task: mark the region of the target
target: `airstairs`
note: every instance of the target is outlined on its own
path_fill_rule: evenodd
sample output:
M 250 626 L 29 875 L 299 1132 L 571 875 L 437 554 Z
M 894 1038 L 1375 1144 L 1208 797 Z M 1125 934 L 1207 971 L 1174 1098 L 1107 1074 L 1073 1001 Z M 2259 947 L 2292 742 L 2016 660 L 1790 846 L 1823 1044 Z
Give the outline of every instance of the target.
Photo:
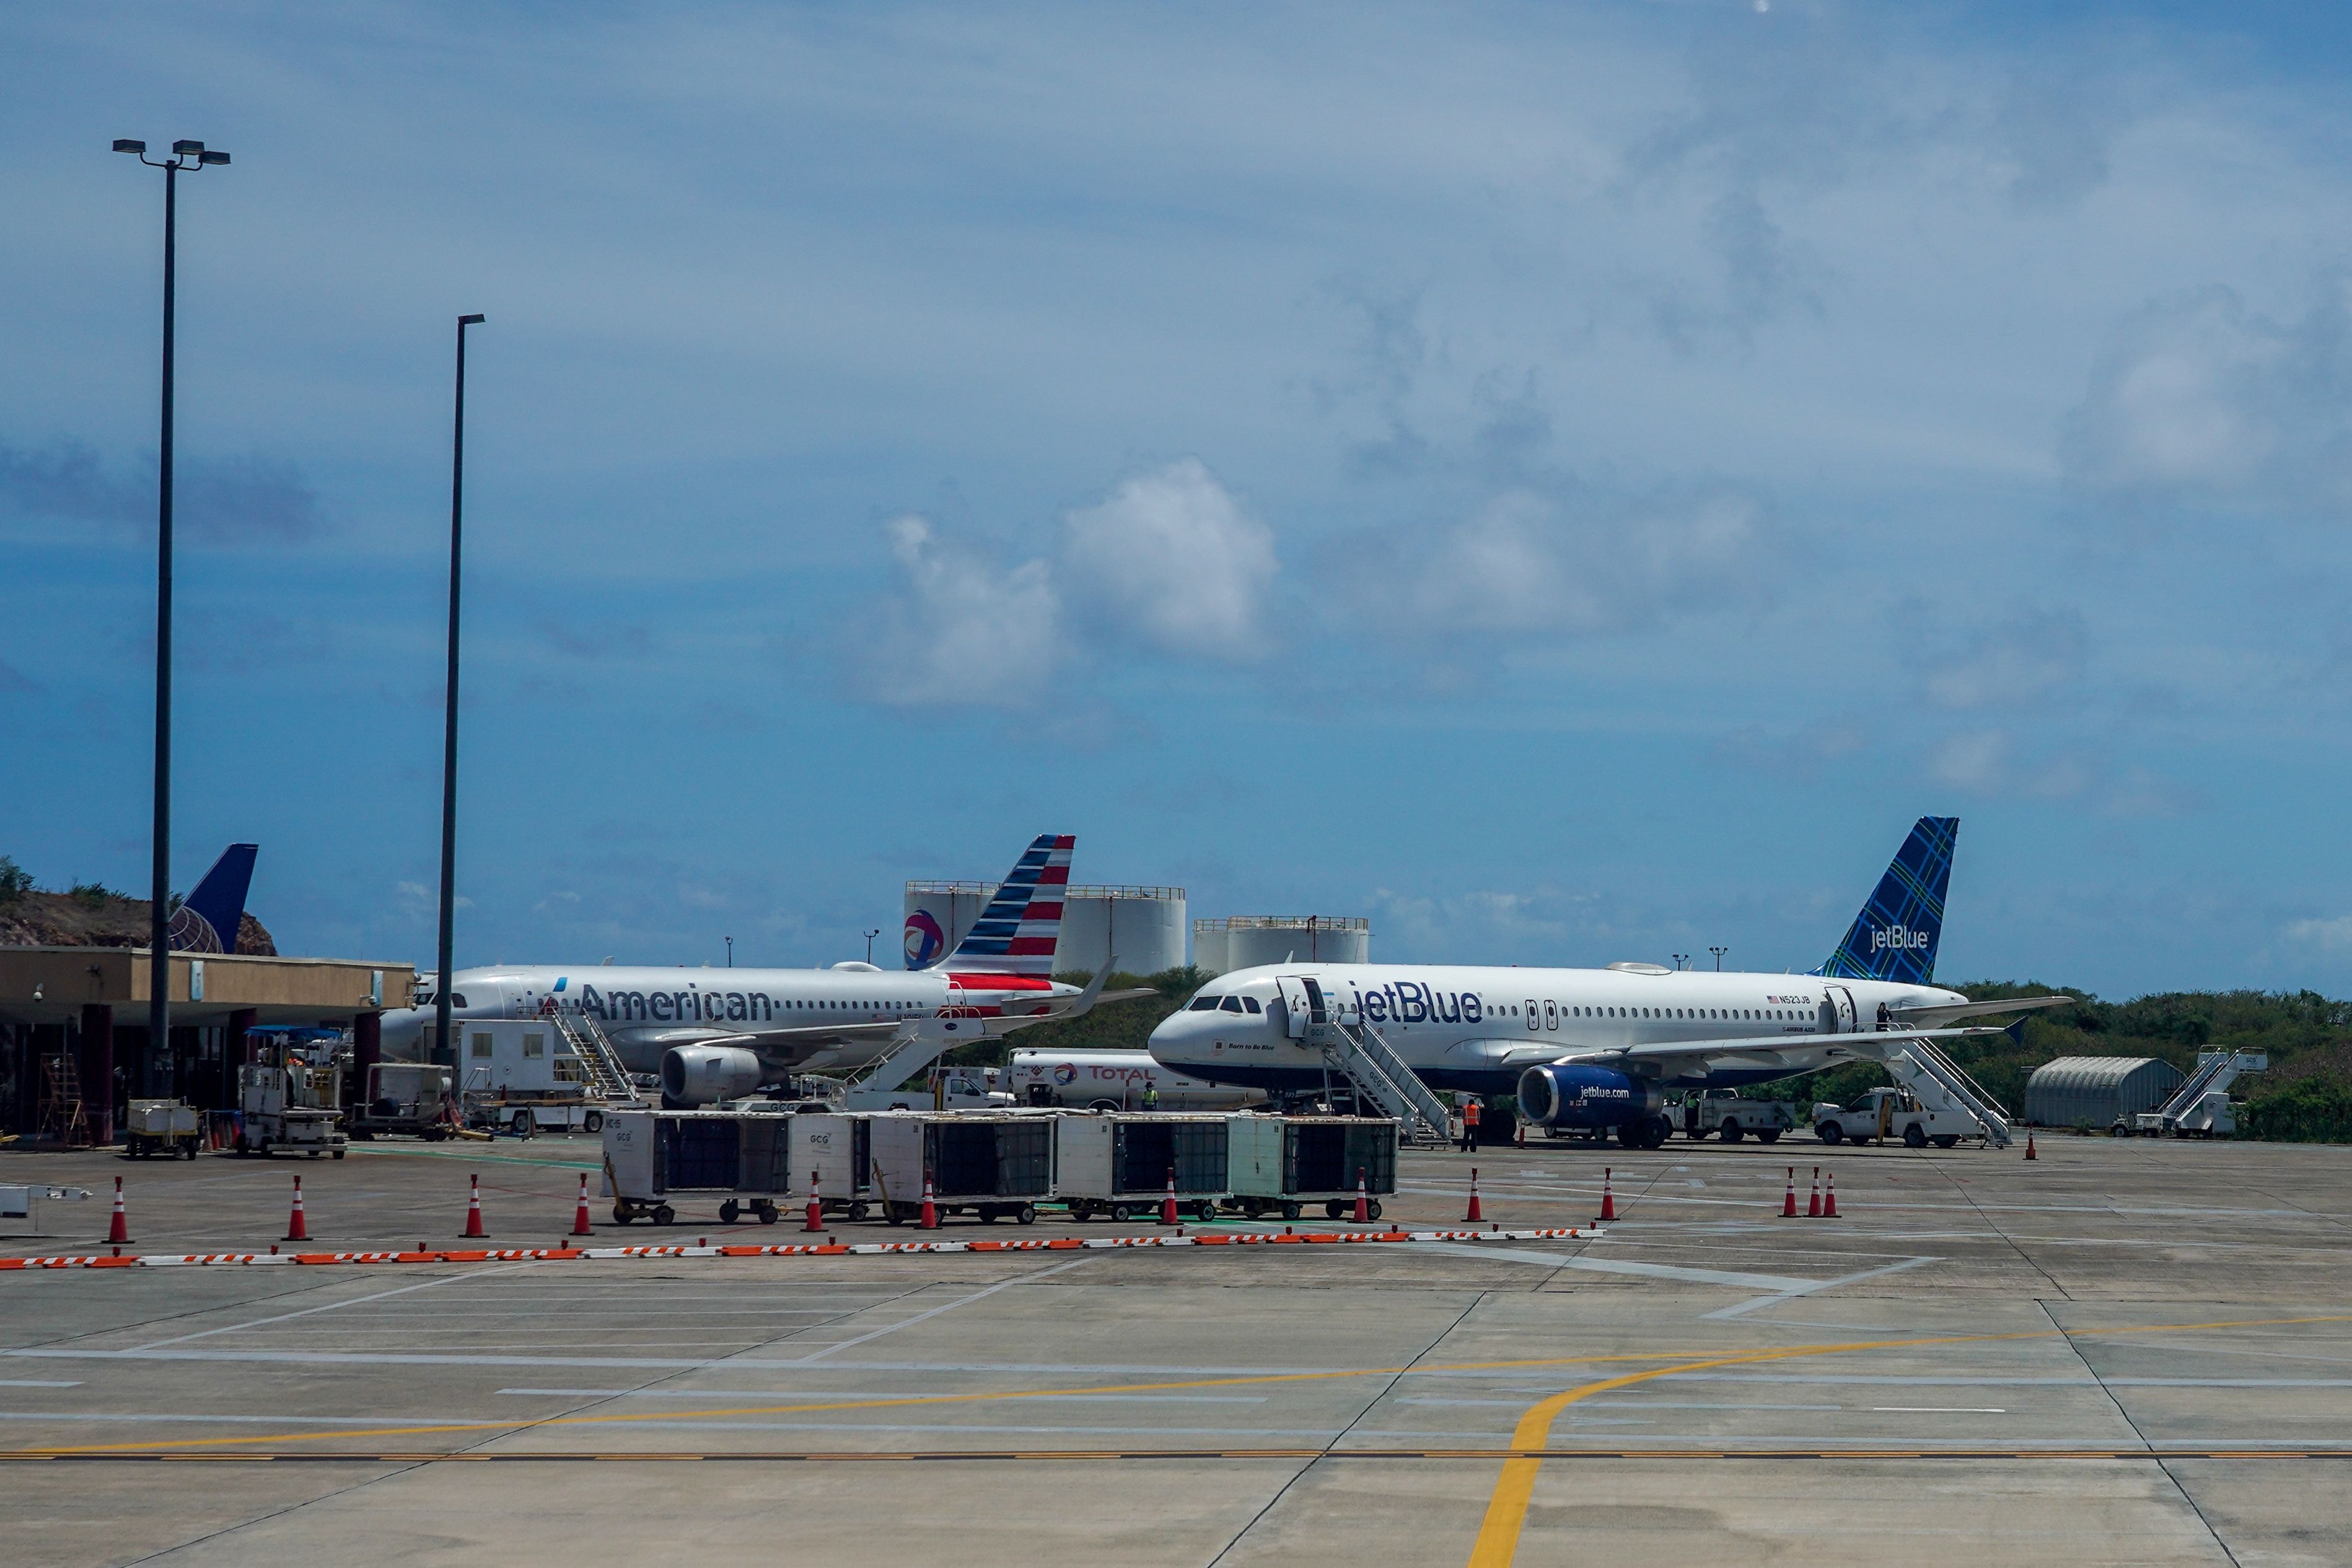
M 869 1065 L 842 1082 L 836 1097 L 845 1105 L 855 1105 L 861 1096 L 885 1095 L 930 1066 L 952 1048 L 986 1038 L 985 1026 L 977 1019 L 930 1016 L 902 1019 L 883 1053 Z
M 1445 1140 L 1450 1118 L 1445 1106 L 1371 1024 L 1356 1013 L 1333 1010 L 1321 1020 L 1309 1022 L 1304 1038 L 1320 1050 L 1326 1067 L 1343 1075 L 1362 1101 L 1377 1106 L 1381 1113 L 1404 1124 L 1409 1138 Z
M 2153 1113 L 2141 1113 L 2134 1119 L 2137 1130 L 2180 1133 L 2186 1130 L 2207 1131 L 2229 1118 L 2199 1113 L 2210 1095 L 2223 1094 L 2226 1113 L 2226 1092 L 2239 1073 L 2263 1070 L 2267 1065 L 2266 1052 L 2220 1051 L 2200 1053 L 2195 1071 L 2163 1105 Z
M 1882 1058 L 1889 1071 L 1928 1109 L 1964 1113 L 1980 1124 L 1990 1146 L 2008 1147 L 2013 1140 L 2008 1119 L 1996 1099 L 1931 1040 L 1916 1035 L 1890 1040 Z
M 608 1034 L 593 1016 L 582 1009 L 559 1008 L 551 1016 L 560 1032 L 586 1070 L 590 1084 L 609 1103 L 625 1105 L 637 1105 L 643 1098 Z

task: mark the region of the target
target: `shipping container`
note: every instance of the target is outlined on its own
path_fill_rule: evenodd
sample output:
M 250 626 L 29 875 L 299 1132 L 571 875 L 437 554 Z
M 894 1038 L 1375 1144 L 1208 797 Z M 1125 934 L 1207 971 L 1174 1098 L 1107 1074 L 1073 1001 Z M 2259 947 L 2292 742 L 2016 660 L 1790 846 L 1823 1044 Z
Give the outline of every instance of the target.
M 1054 1195 L 1055 1117 L 1048 1113 L 946 1112 L 881 1112 L 870 1115 L 869 1158 L 874 1197 L 890 1224 L 902 1224 L 919 1218 L 926 1178 L 930 1181 L 935 1207 L 941 1215 L 971 1212 L 988 1223 L 1008 1215 L 1025 1224 L 1034 1221 L 1036 1202 Z
M 1297 1218 L 1305 1204 L 1322 1202 L 1328 1217 L 1337 1219 L 1351 1212 L 1360 1178 L 1373 1219 L 1381 1216 L 1378 1197 L 1394 1193 L 1399 1124 L 1388 1119 L 1327 1116 L 1286 1116 L 1244 1113 L 1229 1117 L 1227 1184 L 1230 1206 L 1253 1218 L 1278 1212 L 1286 1220 Z
M 1104 1214 L 1118 1222 L 1154 1210 L 1165 1197 L 1171 1171 L 1181 1210 L 1207 1220 L 1228 1190 L 1228 1124 L 1233 1118 L 1222 1115 L 1179 1115 L 1147 1113 L 1066 1113 L 1057 1118 L 1055 1191 L 1077 1219 Z

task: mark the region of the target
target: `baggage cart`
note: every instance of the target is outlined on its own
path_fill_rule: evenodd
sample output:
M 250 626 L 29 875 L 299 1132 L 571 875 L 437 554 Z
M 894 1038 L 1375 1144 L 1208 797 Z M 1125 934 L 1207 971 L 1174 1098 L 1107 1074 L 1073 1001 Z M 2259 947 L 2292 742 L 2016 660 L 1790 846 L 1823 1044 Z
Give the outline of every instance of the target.
M 814 1177 L 822 1212 L 859 1222 L 870 1218 L 872 1117 L 865 1114 L 819 1110 L 801 1112 L 787 1118 L 787 1185 L 795 1208 L 805 1208 L 810 1178 Z
M 1205 1221 L 1215 1217 L 1218 1203 L 1228 1196 L 1228 1115 L 1087 1113 L 1056 1116 L 1055 1188 L 1073 1218 L 1083 1220 L 1103 1215 L 1118 1223 L 1155 1214 L 1166 1196 L 1171 1174 L 1180 1211 Z
M 1244 1113 L 1229 1117 L 1227 1207 L 1255 1219 L 1273 1214 L 1296 1220 L 1307 1204 L 1321 1203 L 1328 1218 L 1338 1219 L 1350 1215 L 1360 1178 L 1370 1199 L 1367 1211 L 1373 1219 L 1381 1217 L 1379 1197 L 1394 1193 L 1399 1124 L 1387 1118 L 1274 1115 Z
M 971 1212 L 986 1224 L 1009 1216 L 1024 1225 L 1034 1222 L 1037 1203 L 1054 1197 L 1055 1117 L 1048 1113 L 969 1112 L 881 1112 L 870 1115 L 870 1166 L 874 1195 L 887 1221 L 897 1226 L 919 1218 L 927 1178 L 930 1179 L 935 1207 L 941 1216 Z
M 158 1154 L 194 1159 L 198 1152 L 201 1117 L 197 1109 L 180 1100 L 131 1099 L 124 1135 L 126 1155 L 140 1159 Z
M 774 1224 L 791 1196 L 789 1127 L 795 1118 L 778 1110 L 667 1111 L 614 1109 L 604 1115 L 602 1130 L 606 1195 L 613 1198 L 614 1221 L 625 1225 L 643 1216 L 659 1226 L 673 1223 L 677 1217 L 670 1199 L 680 1195 L 723 1195 L 718 1209 L 720 1222 L 731 1224 L 748 1211 L 763 1223 Z

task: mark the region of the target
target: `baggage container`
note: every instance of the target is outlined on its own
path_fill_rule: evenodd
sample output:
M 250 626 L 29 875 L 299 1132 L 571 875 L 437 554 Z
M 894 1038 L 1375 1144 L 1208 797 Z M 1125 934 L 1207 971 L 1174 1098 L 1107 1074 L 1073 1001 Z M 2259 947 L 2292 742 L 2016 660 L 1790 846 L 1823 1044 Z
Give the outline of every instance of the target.
M 131 1099 L 124 1125 L 125 1153 L 130 1157 L 139 1158 L 159 1154 L 194 1159 L 199 1145 L 200 1114 L 195 1108 L 177 1100 Z
M 824 1111 L 799 1113 L 785 1119 L 788 1141 L 786 1183 L 794 1208 L 804 1208 L 810 1177 L 815 1178 L 823 1212 L 858 1221 L 869 1218 L 873 1168 L 871 1151 L 872 1116 Z
M 1181 1212 L 1204 1220 L 1214 1218 L 1217 1203 L 1228 1194 L 1228 1116 L 1213 1114 L 1067 1113 L 1056 1117 L 1055 1191 L 1076 1219 L 1104 1215 L 1117 1222 L 1155 1213 L 1165 1196 L 1171 1170 Z
M 986 1223 L 1009 1216 L 1026 1225 L 1035 1220 L 1037 1201 L 1054 1196 L 1055 1117 L 1050 1114 L 975 1112 L 880 1112 L 869 1116 L 870 1164 L 874 1197 L 887 1222 L 898 1226 L 919 1218 L 927 1175 L 931 1181 L 935 1206 L 940 1216 L 971 1212 Z
M 664 1226 L 677 1218 L 668 1198 L 680 1194 L 724 1194 L 718 1209 L 720 1222 L 731 1224 L 746 1211 L 772 1225 L 793 1194 L 791 1124 L 798 1119 L 780 1110 L 694 1111 L 614 1110 L 606 1113 L 603 1129 L 605 1182 L 615 1221 L 625 1225 L 643 1215 Z
M 1321 1202 L 1328 1218 L 1337 1219 L 1351 1214 L 1360 1172 L 1372 1219 L 1381 1217 L 1378 1197 L 1394 1193 L 1399 1124 L 1389 1119 L 1329 1116 L 1291 1116 L 1242 1113 L 1228 1118 L 1228 1206 L 1253 1218 L 1277 1212 L 1285 1219 L 1297 1219 L 1307 1204 Z

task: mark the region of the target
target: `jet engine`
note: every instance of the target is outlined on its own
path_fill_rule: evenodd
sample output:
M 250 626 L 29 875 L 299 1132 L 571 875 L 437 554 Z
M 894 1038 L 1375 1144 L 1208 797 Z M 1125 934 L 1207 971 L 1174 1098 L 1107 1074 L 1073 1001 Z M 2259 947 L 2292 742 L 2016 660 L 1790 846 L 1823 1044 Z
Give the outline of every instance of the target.
M 758 1054 L 745 1048 L 714 1045 L 686 1045 L 671 1047 L 663 1055 L 660 1075 L 665 1108 L 687 1108 L 750 1094 L 758 1088 L 763 1075 Z
M 1611 1069 L 1571 1063 L 1552 1063 L 1529 1068 L 1521 1075 L 1517 1091 L 1522 1119 L 1548 1127 L 1601 1130 L 1663 1119 L 1664 1096 L 1655 1082 Z

